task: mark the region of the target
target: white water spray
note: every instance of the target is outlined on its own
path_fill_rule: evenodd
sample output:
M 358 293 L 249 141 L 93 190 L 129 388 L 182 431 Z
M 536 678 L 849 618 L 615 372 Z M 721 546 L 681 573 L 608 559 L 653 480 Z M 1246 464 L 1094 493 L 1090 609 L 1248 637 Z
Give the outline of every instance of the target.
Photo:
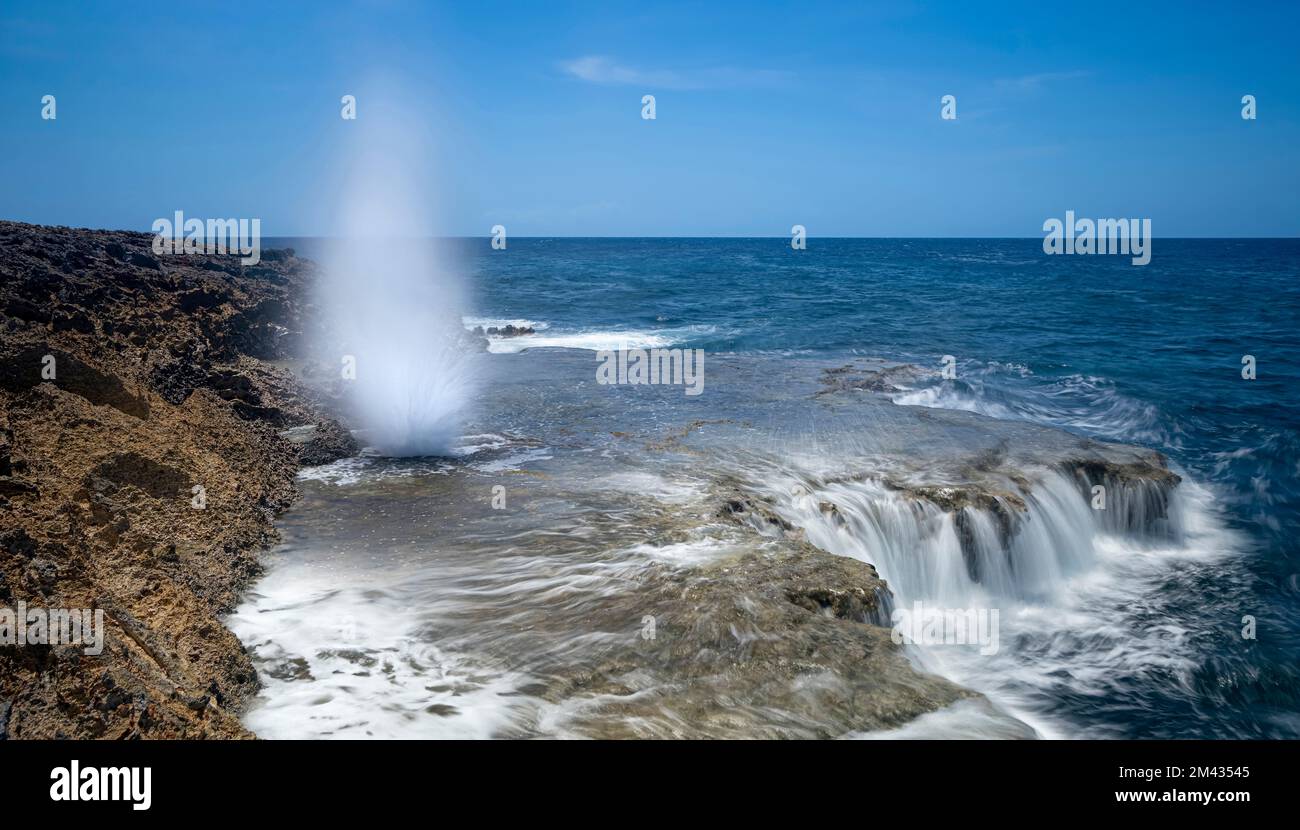
M 446 455 L 459 436 L 463 409 L 472 397 L 472 357 L 464 351 L 460 336 L 461 286 L 452 269 L 436 254 L 431 236 L 434 216 L 429 176 L 424 175 L 424 160 L 432 156 L 420 126 L 375 102 L 356 124 L 358 144 L 349 162 L 342 197 L 341 240 L 327 260 L 320 298 L 332 337 L 323 359 L 341 369 L 364 441 L 387 456 Z

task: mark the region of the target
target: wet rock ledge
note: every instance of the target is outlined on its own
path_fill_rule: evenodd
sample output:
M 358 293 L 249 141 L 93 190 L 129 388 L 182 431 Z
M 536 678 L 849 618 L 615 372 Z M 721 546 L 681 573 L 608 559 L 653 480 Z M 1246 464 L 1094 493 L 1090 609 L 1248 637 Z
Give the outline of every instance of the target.
M 290 250 L 264 251 L 259 265 L 242 267 L 237 256 L 153 256 L 148 234 L 0 223 L 0 607 L 103 608 L 107 631 L 102 655 L 88 656 L 80 646 L 0 645 L 0 738 L 252 738 L 237 719 L 240 706 L 257 688 L 256 672 L 238 640 L 219 621 L 258 572 L 257 552 L 276 541 L 272 520 L 294 498 L 294 474 L 301 463 L 321 463 L 355 453 L 347 429 L 324 414 L 330 404 L 305 387 L 286 364 L 301 348 L 313 265 Z

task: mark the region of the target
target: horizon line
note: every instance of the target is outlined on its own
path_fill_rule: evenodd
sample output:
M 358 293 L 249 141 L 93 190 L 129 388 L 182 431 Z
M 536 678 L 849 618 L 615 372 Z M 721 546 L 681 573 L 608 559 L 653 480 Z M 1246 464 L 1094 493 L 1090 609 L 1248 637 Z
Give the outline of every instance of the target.
M 507 235 L 508 240 L 790 240 L 791 234 L 756 235 L 740 234 L 720 234 L 636 235 L 614 234 L 578 235 L 564 234 Z M 965 235 L 819 235 L 807 234 L 805 239 L 839 240 L 1043 240 L 1046 236 Z M 1300 239 L 1300 232 L 1288 236 L 1260 235 L 1209 236 L 1205 235 L 1179 236 L 1149 236 L 1154 240 L 1201 240 L 1212 241 L 1289 240 Z M 355 237 L 360 240 L 492 240 L 493 234 L 432 234 L 421 236 L 404 235 Z M 0 219 L 1 222 L 37 227 L 60 228 L 79 231 L 136 233 L 146 235 L 156 235 L 152 229 L 142 230 L 131 228 L 93 227 L 38 223 L 12 219 Z M 340 240 L 350 237 L 311 233 L 260 234 L 261 239 L 271 240 L 284 239 Z

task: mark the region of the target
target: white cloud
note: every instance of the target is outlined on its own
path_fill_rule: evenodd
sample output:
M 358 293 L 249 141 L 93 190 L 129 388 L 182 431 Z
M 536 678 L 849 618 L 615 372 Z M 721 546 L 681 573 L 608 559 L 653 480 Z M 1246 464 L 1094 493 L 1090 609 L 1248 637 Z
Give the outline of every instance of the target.
M 1084 70 L 1074 70 L 1070 71 L 1037 73 L 1013 78 L 1000 79 L 995 82 L 998 87 L 1006 89 L 1015 89 L 1025 91 L 1036 91 L 1048 84 L 1061 81 L 1074 80 L 1090 76 L 1091 72 Z
M 754 69 L 726 66 L 707 67 L 689 70 L 670 70 L 638 69 L 621 64 L 611 58 L 600 56 L 585 56 L 561 63 L 563 71 L 575 78 L 592 83 L 607 85 L 631 85 L 661 89 L 708 89 L 750 86 L 778 86 L 787 83 L 792 77 L 791 73 L 779 70 Z

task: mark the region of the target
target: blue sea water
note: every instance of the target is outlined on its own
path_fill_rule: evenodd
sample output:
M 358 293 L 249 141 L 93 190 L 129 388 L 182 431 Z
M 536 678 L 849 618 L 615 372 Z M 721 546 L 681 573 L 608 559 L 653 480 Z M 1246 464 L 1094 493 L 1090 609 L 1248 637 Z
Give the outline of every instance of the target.
M 1025 419 L 1159 450 L 1214 493 L 1230 523 L 1252 541 L 1249 549 L 1223 564 L 1220 578 L 1188 582 L 1171 573 L 1165 600 L 1177 614 L 1204 614 L 1207 626 L 1191 688 L 1143 689 L 1141 700 L 1076 701 L 1078 707 L 1113 709 L 1106 717 L 1132 719 L 1130 734 L 1262 737 L 1300 735 L 1300 325 L 1300 240 L 1157 239 L 1151 263 L 1136 267 L 1124 256 L 1046 256 L 1038 239 L 811 239 L 806 250 L 794 251 L 786 238 L 759 239 L 511 239 L 505 251 L 492 251 L 486 241 L 465 246 L 479 318 L 535 321 L 551 344 L 619 331 L 634 343 L 666 343 L 716 352 L 761 353 L 775 360 L 798 355 L 875 356 L 937 367 L 945 354 L 957 358 L 960 378 L 912 395 L 909 403 L 969 410 L 1000 418 Z M 1255 617 L 1257 638 L 1242 645 L 1243 616 Z M 1256 358 L 1256 379 L 1242 378 L 1244 355 Z
M 1207 560 L 1171 560 L 1131 594 L 1111 590 L 1084 627 L 1072 629 L 1065 610 L 1057 628 L 1011 629 L 1017 663 L 999 663 L 1000 678 L 972 684 L 1019 713 L 1043 713 L 1073 736 L 1255 738 L 1300 737 L 1300 418 L 1300 240 L 1155 240 L 1150 264 L 1134 267 L 1126 256 L 1047 256 L 1039 239 L 810 239 L 806 250 L 794 251 L 787 239 L 511 239 L 506 250 L 492 250 L 487 240 L 456 240 L 451 261 L 469 284 L 465 326 L 530 325 L 535 334 L 490 340 L 496 354 L 665 346 L 704 349 L 710 366 L 729 361 L 757 377 L 781 378 L 863 358 L 883 358 L 938 369 L 947 355 L 956 361 L 957 379 L 926 378 L 893 400 L 899 405 L 962 410 L 1006 422 L 1031 422 L 1083 435 L 1160 450 L 1179 473 L 1205 492 L 1224 547 Z M 488 416 L 474 426 L 484 432 L 519 426 Z M 1243 357 L 1254 357 L 1256 378 L 1243 378 Z M 1112 649 L 1122 654 L 1112 661 L 1082 659 Z M 311 241 L 292 241 L 301 254 L 313 255 Z

